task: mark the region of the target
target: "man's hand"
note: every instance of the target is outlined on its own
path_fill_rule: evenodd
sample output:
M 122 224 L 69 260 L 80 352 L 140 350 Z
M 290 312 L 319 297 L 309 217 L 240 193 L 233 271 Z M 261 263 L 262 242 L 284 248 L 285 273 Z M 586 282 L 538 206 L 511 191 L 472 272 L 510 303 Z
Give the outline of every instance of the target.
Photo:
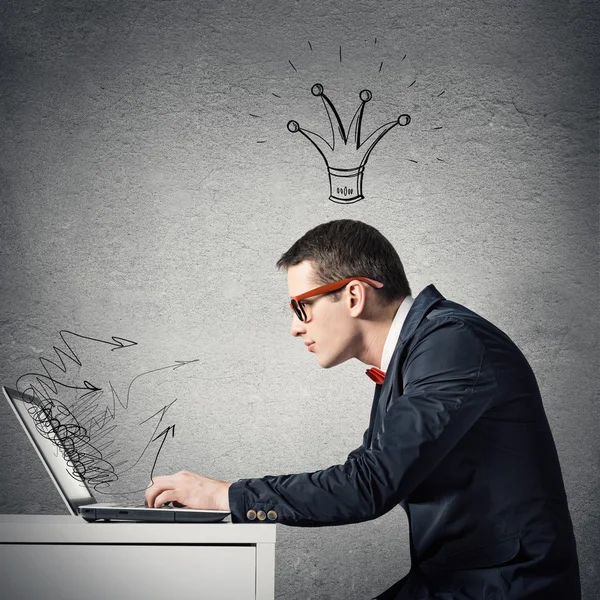
M 232 483 L 213 479 L 186 471 L 181 471 L 173 475 L 153 477 L 153 481 L 146 491 L 145 496 L 146 505 L 150 507 L 159 507 L 169 502 L 185 506 L 189 508 L 215 510 L 230 510 L 228 498 L 228 490 Z

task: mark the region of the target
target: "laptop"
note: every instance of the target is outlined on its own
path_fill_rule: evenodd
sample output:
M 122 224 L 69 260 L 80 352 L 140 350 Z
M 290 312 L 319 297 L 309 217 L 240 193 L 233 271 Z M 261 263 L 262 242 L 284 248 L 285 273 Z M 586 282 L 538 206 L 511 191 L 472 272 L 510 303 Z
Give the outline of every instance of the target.
M 220 522 L 229 515 L 230 511 L 193 509 L 168 506 L 153 508 L 143 506 L 131 506 L 97 502 L 92 492 L 78 472 L 73 462 L 69 460 L 67 448 L 60 440 L 40 400 L 32 396 L 2 386 L 4 394 L 60 494 L 72 515 L 79 515 L 88 522 L 101 520 L 110 521 L 176 522 L 193 523 Z

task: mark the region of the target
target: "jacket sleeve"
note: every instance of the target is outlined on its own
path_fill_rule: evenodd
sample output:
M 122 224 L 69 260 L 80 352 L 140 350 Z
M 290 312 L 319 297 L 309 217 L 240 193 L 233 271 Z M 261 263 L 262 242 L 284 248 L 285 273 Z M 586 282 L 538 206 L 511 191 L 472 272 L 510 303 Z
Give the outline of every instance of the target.
M 364 451 L 365 447 L 365 445 L 369 430 L 368 429 L 364 432 L 363 436 L 363 440 L 361 445 L 357 448 L 349 453 L 347 457 L 347 460 L 354 458 L 359 455 Z
M 381 424 L 369 448 L 361 447 L 351 453 L 345 463 L 314 472 L 238 480 L 229 489 L 229 499 L 233 522 L 248 522 L 247 511 L 274 511 L 276 522 L 297 526 L 326 526 L 360 522 L 379 517 L 408 496 L 439 463 L 491 404 L 497 389 L 493 371 L 487 362 L 483 344 L 465 323 L 452 319 L 428 322 L 418 339 L 413 339 L 403 365 L 403 394 L 391 397 Z

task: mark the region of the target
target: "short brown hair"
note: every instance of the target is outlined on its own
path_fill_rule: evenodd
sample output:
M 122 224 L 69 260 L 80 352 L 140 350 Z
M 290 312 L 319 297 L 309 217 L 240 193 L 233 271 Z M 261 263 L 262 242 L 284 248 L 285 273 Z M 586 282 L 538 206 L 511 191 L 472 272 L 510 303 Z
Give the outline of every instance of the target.
M 322 285 L 349 277 L 362 276 L 374 279 L 384 284 L 383 288 L 376 290 L 385 304 L 410 295 L 411 291 L 403 266 L 398 254 L 390 242 L 375 228 L 361 221 L 342 219 L 321 224 L 310 230 L 294 243 L 277 261 L 276 267 L 286 269 L 307 260 L 314 263 L 317 283 Z

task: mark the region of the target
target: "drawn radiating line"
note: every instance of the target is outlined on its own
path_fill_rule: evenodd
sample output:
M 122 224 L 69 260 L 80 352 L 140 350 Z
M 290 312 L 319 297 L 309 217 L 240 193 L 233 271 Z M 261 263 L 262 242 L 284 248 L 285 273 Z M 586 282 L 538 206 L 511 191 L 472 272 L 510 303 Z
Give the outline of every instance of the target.
M 409 161 L 414 163 L 418 163 L 418 161 L 411 159 L 406 159 Z
M 413 86 L 414 84 L 415 82 L 416 84 L 416 80 L 415 80 L 407 87 L 409 88 Z
M 308 41 L 308 44 L 312 53 L 313 49 L 310 41 Z
M 266 140 L 261 140 L 257 141 L 257 143 L 261 144 L 266 142 Z
M 437 98 L 438 97 L 442 96 L 445 92 L 445 90 L 443 91 L 439 94 L 438 94 Z
M 379 68 L 379 72 L 381 72 L 384 62 L 382 61 Z
M 291 60 L 288 60 L 289 64 L 291 65 L 295 72 L 296 71 L 297 73 L 297 70 L 293 63 L 292 64 Z
M 438 130 L 443 128 L 443 126 L 438 126 L 440 127 L 434 127 L 433 130 Z
M 401 60 L 402 62 L 406 57 L 407 55 L 405 54 Z
M 282 97 L 274 93 L 271 94 L 277 98 L 281 98 Z
M 438 158 L 436 159 L 441 162 L 446 162 L 442 159 Z
M 340 44 L 339 51 L 339 58 L 341 64 L 342 61 L 342 48 Z
M 249 115 L 255 118 L 263 118 L 261 117 L 260 116 L 255 114 L 249 113 Z

